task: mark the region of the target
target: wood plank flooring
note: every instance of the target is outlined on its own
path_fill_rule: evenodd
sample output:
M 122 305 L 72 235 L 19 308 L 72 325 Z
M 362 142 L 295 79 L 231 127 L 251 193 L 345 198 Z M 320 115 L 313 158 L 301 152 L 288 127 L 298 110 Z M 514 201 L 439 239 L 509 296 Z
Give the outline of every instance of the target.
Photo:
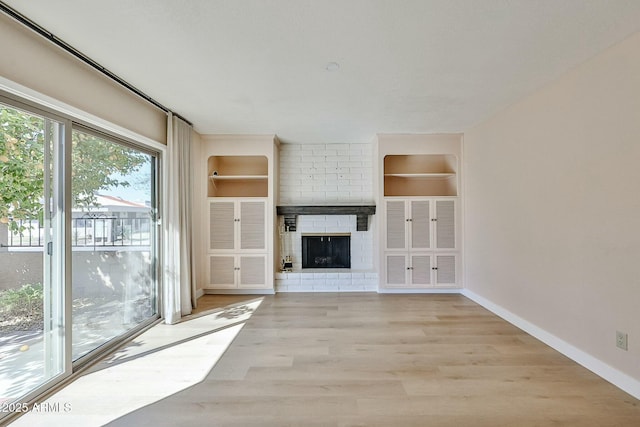
M 318 294 L 284 294 L 266 297 L 215 367 L 201 383 L 114 421 L 113 426 L 429 426 L 640 426 L 640 402 L 537 340 L 460 295 L 384 295 L 364 293 Z
M 223 308 L 231 305 L 235 305 L 262 297 L 262 295 L 216 295 L 206 294 L 199 298 L 198 301 L 197 308 L 193 310 L 191 315 L 182 320 L 187 320 L 192 317 L 203 315 L 212 310 Z

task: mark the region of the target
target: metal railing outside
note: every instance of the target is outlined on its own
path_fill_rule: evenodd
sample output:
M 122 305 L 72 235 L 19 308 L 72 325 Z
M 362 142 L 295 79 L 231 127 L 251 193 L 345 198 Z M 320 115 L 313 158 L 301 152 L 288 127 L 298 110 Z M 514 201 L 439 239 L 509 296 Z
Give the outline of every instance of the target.
M 151 219 L 147 217 L 121 218 L 94 214 L 71 219 L 72 229 L 72 246 L 77 247 L 106 247 L 129 246 L 148 246 L 151 242 Z M 45 231 L 40 220 L 12 220 L 12 224 L 7 224 L 7 243 L 1 245 L 10 248 L 43 247 L 45 240 Z

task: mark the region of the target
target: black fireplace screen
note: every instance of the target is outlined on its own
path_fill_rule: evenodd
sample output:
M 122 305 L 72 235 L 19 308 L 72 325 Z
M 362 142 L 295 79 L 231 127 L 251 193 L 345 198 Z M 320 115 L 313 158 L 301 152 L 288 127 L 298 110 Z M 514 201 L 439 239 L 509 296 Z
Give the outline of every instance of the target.
M 302 268 L 350 268 L 350 236 L 302 236 Z

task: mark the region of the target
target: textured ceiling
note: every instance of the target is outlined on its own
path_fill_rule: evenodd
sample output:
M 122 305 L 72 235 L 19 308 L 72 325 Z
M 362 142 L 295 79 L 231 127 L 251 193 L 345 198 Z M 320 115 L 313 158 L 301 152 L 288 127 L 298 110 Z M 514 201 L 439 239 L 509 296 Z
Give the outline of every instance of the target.
M 9 1 L 5 2 L 143 91 L 193 122 L 199 133 L 276 133 L 284 142 L 369 142 L 376 133 L 462 132 L 611 45 L 640 30 L 640 0 L 236 0 L 232 1 L 210 0 L 51 0 Z M 329 61 L 341 65 L 337 71 L 326 71 Z

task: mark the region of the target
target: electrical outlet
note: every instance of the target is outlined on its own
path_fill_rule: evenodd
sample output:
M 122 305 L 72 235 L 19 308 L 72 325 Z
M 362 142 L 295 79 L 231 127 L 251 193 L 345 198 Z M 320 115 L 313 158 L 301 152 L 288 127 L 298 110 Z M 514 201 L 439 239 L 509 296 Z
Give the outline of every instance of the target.
M 619 332 L 621 331 L 616 331 L 616 346 L 621 349 L 626 351 L 627 349 L 628 351 L 628 337 L 627 333 Z

